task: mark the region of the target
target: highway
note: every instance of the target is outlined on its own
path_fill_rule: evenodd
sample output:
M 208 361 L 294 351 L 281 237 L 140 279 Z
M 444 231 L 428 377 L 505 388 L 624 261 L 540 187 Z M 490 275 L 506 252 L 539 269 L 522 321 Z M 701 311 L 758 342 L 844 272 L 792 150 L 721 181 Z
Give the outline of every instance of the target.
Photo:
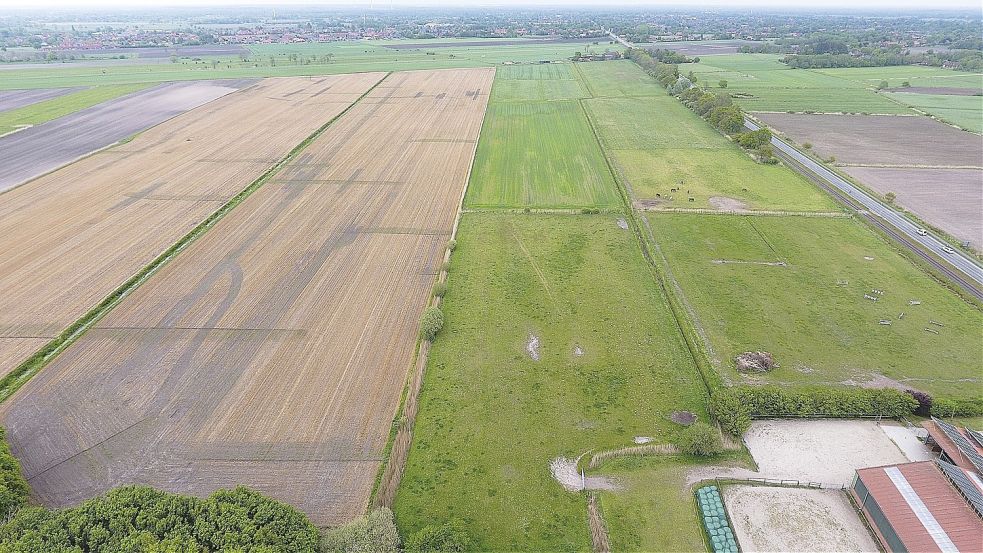
M 789 144 L 777 137 L 773 137 L 771 142 L 774 147 L 786 156 L 794 161 L 800 171 L 804 169 L 830 185 L 830 191 L 842 199 L 849 199 L 854 204 L 862 206 L 867 213 L 860 213 L 878 216 L 870 218 L 901 243 L 937 267 L 954 281 L 979 298 L 983 299 L 983 267 L 967 254 L 957 249 L 951 254 L 944 253 L 942 249 L 947 243 L 931 234 L 921 235 L 917 233 L 918 225 L 862 190 L 802 153 Z M 940 263 L 935 257 L 913 247 L 915 243 L 934 253 L 946 263 Z M 759 126 L 747 118 L 744 125 L 751 130 L 757 130 Z M 948 265 L 953 267 L 959 271 L 952 271 Z M 969 277 L 969 281 L 959 274 Z

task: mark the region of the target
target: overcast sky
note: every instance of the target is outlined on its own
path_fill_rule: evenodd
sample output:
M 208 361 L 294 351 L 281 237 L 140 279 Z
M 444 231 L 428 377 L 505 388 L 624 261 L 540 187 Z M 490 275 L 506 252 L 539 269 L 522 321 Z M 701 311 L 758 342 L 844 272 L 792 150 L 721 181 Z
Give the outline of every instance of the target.
M 141 7 L 186 6 L 263 6 L 286 5 L 336 6 L 371 5 L 377 8 L 415 6 L 447 6 L 460 7 L 531 6 L 625 6 L 650 8 L 687 6 L 698 7 L 756 7 L 786 10 L 829 9 L 925 10 L 954 9 L 983 10 L 980 0 L 819 0 L 798 2 L 787 0 L 624 0 L 605 1 L 601 0 L 362 0 L 319 0 L 286 2 L 274 0 L 154 0 L 148 2 L 125 0 L 0 0 L 0 4 L 10 7 L 29 8 L 63 8 L 118 7 L 132 9 Z M 0 5 L 0 16 L 4 8 Z

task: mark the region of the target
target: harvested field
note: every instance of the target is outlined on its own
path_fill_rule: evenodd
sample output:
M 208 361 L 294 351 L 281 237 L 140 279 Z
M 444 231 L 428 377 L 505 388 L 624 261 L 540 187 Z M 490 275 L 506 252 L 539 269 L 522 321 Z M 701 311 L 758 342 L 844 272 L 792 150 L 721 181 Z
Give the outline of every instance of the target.
M 727 511 L 742 551 L 750 552 L 797 551 L 822 552 L 876 552 L 881 551 L 844 491 L 750 486 L 726 486 L 723 493 Z
M 983 247 L 983 169 L 929 169 L 858 167 L 847 167 L 845 172 L 881 194 L 892 192 L 896 194 L 896 203 L 916 214 L 919 218 L 961 240 L 968 240 L 977 249 Z
M 109 101 L 16 133 L 0 138 L 0 193 L 37 176 L 62 166 L 80 157 L 118 141 L 189 110 L 200 106 L 255 82 L 254 80 L 204 81 L 164 84 Z
M 4 193 L 0 205 L 0 339 L 0 374 L 5 374 L 25 358 L 28 347 L 21 340 L 48 340 L 59 333 L 260 175 L 318 128 L 347 107 L 383 76 L 379 73 L 318 78 L 270 79 L 150 129 L 128 143 L 109 149 Z
M 927 117 L 828 115 L 763 113 L 755 115 L 768 125 L 780 131 L 799 144 L 810 142 L 818 156 L 825 158 L 833 155 L 839 164 L 913 166 L 918 165 L 972 167 L 983 167 L 983 144 L 980 136 L 961 131 Z
M 459 206 L 495 70 L 477 69 L 391 74 L 274 177 L 137 290 L 2 406 L 0 417 L 37 500 L 51 506 L 68 505 L 121 484 L 137 481 L 170 491 L 202 495 L 241 483 L 304 510 L 317 525 L 337 524 L 361 513 L 367 504 L 416 343 L 418 325 Z M 328 79 L 327 83 L 364 89 L 379 76 Z M 321 105 L 317 119 L 322 120 L 331 105 Z
M 23 90 L 14 90 L 0 91 L 0 112 L 15 109 L 36 103 L 45 100 L 65 95 L 80 90 L 80 87 L 72 88 L 35 89 Z

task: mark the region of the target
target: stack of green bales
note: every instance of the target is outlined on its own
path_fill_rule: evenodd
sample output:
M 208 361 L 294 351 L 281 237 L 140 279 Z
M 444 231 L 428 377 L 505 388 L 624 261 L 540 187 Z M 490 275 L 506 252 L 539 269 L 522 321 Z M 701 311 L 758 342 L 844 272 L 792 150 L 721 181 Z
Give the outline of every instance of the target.
M 713 485 L 697 489 L 697 497 L 704 525 L 710 538 L 713 553 L 738 553 L 739 551 L 735 537 L 729 525 L 724 509 L 722 500 L 717 486 Z

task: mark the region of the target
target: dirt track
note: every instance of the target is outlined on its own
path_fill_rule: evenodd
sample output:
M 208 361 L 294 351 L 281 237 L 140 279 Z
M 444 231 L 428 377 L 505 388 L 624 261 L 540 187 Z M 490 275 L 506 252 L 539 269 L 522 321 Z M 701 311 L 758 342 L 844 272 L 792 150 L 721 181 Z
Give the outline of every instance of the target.
M 315 78 L 268 79 L 152 128 L 127 144 L 111 148 L 0 195 L 0 375 L 7 373 L 41 344 L 54 337 L 262 173 L 381 78 L 381 73 Z
M 0 192 L 68 163 L 77 158 L 126 138 L 140 131 L 256 82 L 250 79 L 233 81 L 196 81 L 164 84 L 136 92 L 0 138 Z
M 396 73 L 387 78 L 280 172 L 126 300 L 2 406 L 0 418 L 38 501 L 54 506 L 68 505 L 122 483 L 142 482 L 173 491 L 201 494 L 242 483 L 302 508 L 319 525 L 347 520 L 365 508 L 411 360 L 419 319 L 456 214 L 495 70 L 491 69 Z

